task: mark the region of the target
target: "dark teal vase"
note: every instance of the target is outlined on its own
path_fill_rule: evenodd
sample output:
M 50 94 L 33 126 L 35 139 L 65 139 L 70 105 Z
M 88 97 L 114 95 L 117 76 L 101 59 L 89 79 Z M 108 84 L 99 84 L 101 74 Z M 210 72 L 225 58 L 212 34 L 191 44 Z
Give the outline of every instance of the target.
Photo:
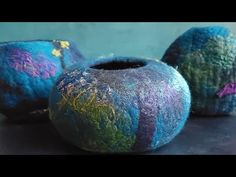
M 205 27 L 193 28 L 187 31 L 176 39 L 170 46 L 165 53 L 162 59 L 162 61 L 176 68 L 181 73 L 188 83 L 192 94 L 192 114 L 211 116 L 229 115 L 233 111 L 236 106 L 236 36 L 227 28 L 219 26 L 211 26 Z

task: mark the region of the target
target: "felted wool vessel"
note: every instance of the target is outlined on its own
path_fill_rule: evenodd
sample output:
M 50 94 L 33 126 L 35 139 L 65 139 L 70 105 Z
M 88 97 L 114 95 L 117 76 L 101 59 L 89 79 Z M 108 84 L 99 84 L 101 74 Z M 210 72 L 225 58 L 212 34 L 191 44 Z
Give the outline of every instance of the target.
M 190 29 L 180 36 L 172 43 L 163 56 L 162 61 L 176 68 L 181 73 L 188 83 L 192 94 L 192 113 L 200 115 L 228 115 L 233 111 L 236 105 L 236 37 L 228 28 L 220 26 L 210 26 L 208 27 L 199 27 Z
M 190 106 L 190 92 L 187 84 L 183 77 L 173 68 L 161 62 L 139 58 L 127 57 L 112 57 L 102 59 L 82 66 L 82 65 L 73 66 L 60 76 L 55 85 L 50 95 L 49 104 L 50 119 L 64 139 L 84 150 L 99 152 L 141 152 L 153 150 L 171 141 L 182 129 L 188 117 Z
M 83 57 L 73 42 L 61 40 L 34 40 L 30 41 L 26 41 L 6 42 L 0 43 L 0 68 L 1 72 L 0 77 L 0 112 L 8 116 L 8 118 L 18 117 L 20 115 L 28 114 L 28 113 L 43 109 L 47 109 L 48 105 L 48 99 L 49 93 L 55 81 L 65 68 L 78 62 L 83 60 Z

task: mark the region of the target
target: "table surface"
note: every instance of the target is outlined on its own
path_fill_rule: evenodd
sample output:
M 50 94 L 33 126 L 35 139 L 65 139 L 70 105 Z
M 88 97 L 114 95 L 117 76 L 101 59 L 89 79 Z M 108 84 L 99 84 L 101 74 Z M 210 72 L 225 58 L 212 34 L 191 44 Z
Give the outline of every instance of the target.
M 236 115 L 232 115 L 227 117 L 190 117 L 181 133 L 173 140 L 168 144 L 152 152 L 143 153 L 149 155 L 206 155 L 210 154 L 219 155 L 225 155 L 236 154 Z M 70 155 L 94 154 L 83 151 L 74 146 L 63 141 L 49 120 L 39 121 L 41 122 L 21 123 L 8 123 L 3 116 L 0 116 L 0 154 L 3 155 L 61 155 L 72 154 Z

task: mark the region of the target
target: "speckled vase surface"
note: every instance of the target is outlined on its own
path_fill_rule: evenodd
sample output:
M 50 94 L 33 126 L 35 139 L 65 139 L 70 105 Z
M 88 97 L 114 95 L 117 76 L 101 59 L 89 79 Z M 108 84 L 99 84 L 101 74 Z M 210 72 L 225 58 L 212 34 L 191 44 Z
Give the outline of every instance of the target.
M 192 113 L 200 115 L 228 115 L 233 111 L 236 105 L 236 36 L 231 33 L 229 29 L 221 26 L 210 26 L 208 27 L 204 27 L 192 28 L 190 29 L 180 36 L 172 43 L 163 56 L 162 61 L 176 68 L 181 73 L 188 83 L 192 94 Z
M 4 42 L 0 43 L 0 68 L 1 72 L 0 77 L 0 112 L 8 116 L 9 120 L 12 117 L 20 115 L 26 115 L 31 112 L 36 110 L 45 109 L 48 107 L 48 96 L 55 81 L 65 68 L 82 60 L 83 57 L 73 42 L 61 40 L 35 40 L 31 41 Z
M 171 141 L 182 129 L 188 117 L 191 99 L 189 89 L 187 84 L 183 77 L 173 68 L 161 62 L 139 58 L 127 57 L 112 57 L 102 59 L 83 66 L 73 66 L 61 75 L 57 81 L 50 95 L 49 104 L 50 119 L 64 139 L 70 142 L 80 148 L 88 151 L 116 153 L 119 152 L 141 152 L 153 150 Z

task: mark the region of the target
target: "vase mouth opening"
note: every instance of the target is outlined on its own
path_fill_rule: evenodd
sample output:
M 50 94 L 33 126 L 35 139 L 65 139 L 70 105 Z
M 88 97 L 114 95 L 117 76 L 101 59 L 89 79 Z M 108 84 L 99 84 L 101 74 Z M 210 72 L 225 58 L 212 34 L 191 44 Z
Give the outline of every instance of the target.
M 104 70 L 117 70 L 132 69 L 139 68 L 143 67 L 147 65 L 147 62 L 146 62 L 142 60 L 134 59 L 136 60 L 117 60 L 104 62 L 92 65 L 92 66 L 89 67 L 93 69 Z

